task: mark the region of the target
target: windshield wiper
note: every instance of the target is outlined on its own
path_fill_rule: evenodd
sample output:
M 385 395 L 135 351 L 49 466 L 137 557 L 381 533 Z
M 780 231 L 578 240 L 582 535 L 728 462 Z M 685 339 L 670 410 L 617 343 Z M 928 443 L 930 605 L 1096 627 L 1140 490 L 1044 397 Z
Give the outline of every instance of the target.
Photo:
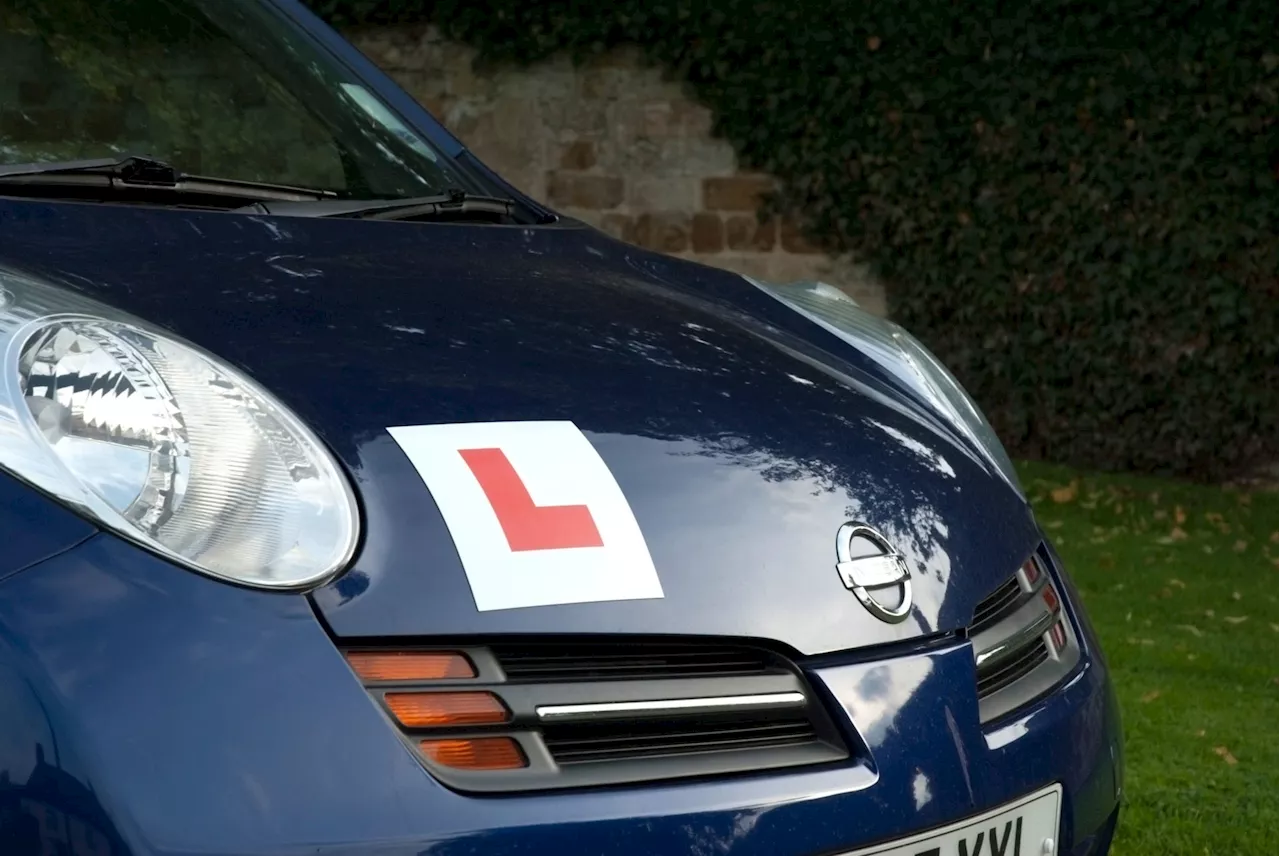
M 90 193 L 99 198 L 98 190 L 105 194 L 148 198 L 174 195 L 199 198 L 221 207 L 246 200 L 292 202 L 313 202 L 336 198 L 336 192 L 311 188 L 185 174 L 168 163 L 145 156 L 127 156 L 120 158 L 73 161 L 0 165 L 0 191 L 24 195 L 57 195 L 81 198 Z
M 304 202 L 259 202 L 238 210 L 287 216 L 381 220 L 413 220 L 499 222 L 519 219 L 519 209 L 516 200 L 471 194 L 460 189 L 450 188 L 437 195 L 396 199 L 332 200 Z

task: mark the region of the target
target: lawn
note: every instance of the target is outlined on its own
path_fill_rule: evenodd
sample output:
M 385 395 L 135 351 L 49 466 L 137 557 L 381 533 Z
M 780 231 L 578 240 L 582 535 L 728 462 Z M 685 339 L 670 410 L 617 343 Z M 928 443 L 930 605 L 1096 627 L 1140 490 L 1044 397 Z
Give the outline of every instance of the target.
M 1092 476 L 1042 464 L 1022 467 L 1026 487 L 1040 519 L 1061 552 L 1103 642 L 1123 710 L 1127 760 L 1126 792 L 1114 854 L 1121 856 L 1246 856 L 1277 853 L 1277 643 L 1277 492 L 1252 492 L 1125 476 Z

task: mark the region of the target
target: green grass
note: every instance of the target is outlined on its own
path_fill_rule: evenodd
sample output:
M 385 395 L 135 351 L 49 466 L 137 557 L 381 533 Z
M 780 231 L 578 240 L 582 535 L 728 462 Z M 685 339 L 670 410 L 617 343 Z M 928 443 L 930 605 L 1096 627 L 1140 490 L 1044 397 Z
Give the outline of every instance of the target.
M 1251 492 L 1127 476 L 1085 475 L 1067 469 L 1036 464 L 1022 467 L 1024 482 L 1039 518 L 1061 552 L 1103 643 L 1123 712 L 1127 762 L 1126 791 L 1114 853 L 1119 856 L 1244 856 L 1277 854 L 1277 694 L 1277 496 L 1274 490 Z

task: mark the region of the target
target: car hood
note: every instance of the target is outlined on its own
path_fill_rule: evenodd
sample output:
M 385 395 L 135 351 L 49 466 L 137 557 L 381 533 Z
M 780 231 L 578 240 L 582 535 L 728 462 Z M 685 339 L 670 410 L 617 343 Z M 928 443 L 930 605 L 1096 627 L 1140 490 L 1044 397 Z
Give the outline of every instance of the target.
M 736 275 L 647 253 L 573 223 L 539 228 L 323 220 L 26 201 L 0 201 L 0 261 L 87 293 L 190 339 L 256 378 L 297 412 L 335 452 L 356 485 L 364 516 L 362 543 L 352 568 L 311 598 L 334 635 L 353 638 L 565 633 L 716 635 L 768 640 L 811 654 L 897 641 L 964 627 L 979 599 L 1012 574 L 1039 537 L 1027 505 L 945 422 L 862 355 Z M 441 508 L 388 427 L 496 421 L 566 421 L 577 425 L 612 473 L 648 546 L 663 591 L 660 598 L 479 610 Z M 915 604 L 907 620 L 895 625 L 874 617 L 844 588 L 835 567 L 837 529 L 848 520 L 869 524 L 904 555 L 911 571 Z

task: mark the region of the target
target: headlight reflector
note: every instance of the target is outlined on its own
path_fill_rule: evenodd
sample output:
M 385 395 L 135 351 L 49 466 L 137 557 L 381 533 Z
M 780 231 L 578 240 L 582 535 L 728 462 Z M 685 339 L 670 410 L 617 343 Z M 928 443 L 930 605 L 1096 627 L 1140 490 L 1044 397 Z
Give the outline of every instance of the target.
M 343 474 L 318 439 L 283 406 L 254 382 L 197 348 L 81 296 L 0 269 L 0 282 L 9 287 L 9 301 L 0 303 L 0 343 L 4 344 L 5 385 L 0 388 L 0 465 L 95 518 L 105 526 L 184 565 L 222 579 L 262 588 L 285 589 L 317 585 L 341 569 L 353 555 L 359 521 L 353 494 Z

